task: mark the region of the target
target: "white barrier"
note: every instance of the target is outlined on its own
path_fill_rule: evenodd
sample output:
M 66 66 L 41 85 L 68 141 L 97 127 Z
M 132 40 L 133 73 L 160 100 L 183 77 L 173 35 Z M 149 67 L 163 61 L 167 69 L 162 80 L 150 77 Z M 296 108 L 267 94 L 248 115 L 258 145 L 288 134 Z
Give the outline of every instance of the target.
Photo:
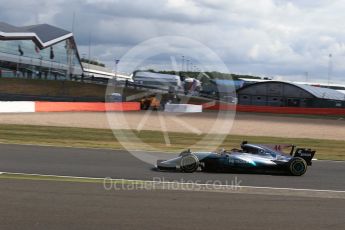
M 9 102 L 5 102 L 1 101 L 0 104 L 0 113 L 20 113 L 35 112 L 35 102 L 27 101 Z
M 186 113 L 195 113 L 202 112 L 202 105 L 183 104 L 182 104 L 166 104 L 165 107 L 165 112 L 169 112 Z

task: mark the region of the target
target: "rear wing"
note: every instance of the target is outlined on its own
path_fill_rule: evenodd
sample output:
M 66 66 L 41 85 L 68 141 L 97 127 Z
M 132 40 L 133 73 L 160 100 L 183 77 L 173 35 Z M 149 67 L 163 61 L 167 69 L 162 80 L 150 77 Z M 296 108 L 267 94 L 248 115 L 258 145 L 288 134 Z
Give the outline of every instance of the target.
M 309 149 L 303 148 L 297 148 L 293 156 L 295 157 L 299 157 L 304 159 L 306 161 L 307 165 L 312 165 L 312 160 L 316 152 L 317 151 Z
M 291 144 L 275 144 L 273 145 L 265 144 L 260 146 L 264 146 L 278 152 L 283 153 L 284 153 L 283 150 L 289 148 L 291 148 L 289 154 L 294 157 L 299 157 L 305 160 L 307 164 L 308 165 L 312 165 L 312 160 L 316 152 L 317 151 L 305 148 L 297 148 L 296 150 L 296 146 Z M 243 141 L 241 145 L 242 150 L 244 148 L 242 147 L 249 143 L 247 141 Z

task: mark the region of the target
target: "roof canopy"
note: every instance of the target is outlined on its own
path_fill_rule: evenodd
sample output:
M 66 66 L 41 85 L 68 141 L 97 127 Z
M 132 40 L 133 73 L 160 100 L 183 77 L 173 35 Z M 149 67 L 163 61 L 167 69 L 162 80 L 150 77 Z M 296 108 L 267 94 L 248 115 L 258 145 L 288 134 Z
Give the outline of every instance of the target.
M 345 95 L 342 93 L 338 91 L 331 89 L 326 88 L 318 87 L 307 85 L 300 84 L 290 83 L 308 92 L 313 95 L 317 98 L 327 99 L 334 100 L 345 100 Z
M 34 41 L 39 48 L 45 48 L 71 37 L 74 35 L 70 32 L 51 25 L 45 24 L 33 25 L 29 26 L 19 27 L 13 26 L 3 22 L 0 22 L 0 40 L 26 40 L 30 39 Z
M 266 81 L 264 82 L 259 82 L 251 84 L 248 85 L 241 88 L 240 88 L 238 92 L 240 92 L 250 87 L 255 87 L 259 85 L 266 85 L 274 83 L 277 83 L 289 85 L 302 89 L 316 98 L 333 100 L 344 101 L 345 101 L 345 95 L 342 93 L 332 89 L 326 88 L 318 87 L 307 85 L 281 81 Z

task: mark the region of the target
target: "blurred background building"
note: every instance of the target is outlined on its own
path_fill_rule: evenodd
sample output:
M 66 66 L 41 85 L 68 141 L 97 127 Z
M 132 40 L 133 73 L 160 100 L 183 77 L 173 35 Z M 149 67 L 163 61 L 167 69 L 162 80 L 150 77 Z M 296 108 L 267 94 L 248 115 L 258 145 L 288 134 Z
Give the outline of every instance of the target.
M 71 32 L 46 24 L 18 27 L 6 23 L 0 22 L 0 77 L 14 77 L 32 79 L 70 80 L 79 77 L 82 73 L 82 67 L 75 41 Z

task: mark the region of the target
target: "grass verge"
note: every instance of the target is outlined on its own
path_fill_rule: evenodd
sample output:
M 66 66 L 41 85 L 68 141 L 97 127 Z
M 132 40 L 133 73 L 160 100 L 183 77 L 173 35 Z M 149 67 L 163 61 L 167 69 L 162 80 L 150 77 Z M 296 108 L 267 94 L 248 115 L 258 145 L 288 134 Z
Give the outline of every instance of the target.
M 209 150 L 212 141 L 217 141 L 218 136 L 214 135 L 207 139 L 205 135 L 201 135 L 184 133 L 169 133 L 170 145 L 165 144 L 164 136 L 162 132 L 154 131 L 138 131 L 119 130 L 119 135 L 128 137 L 125 141 L 116 139 L 111 130 L 103 129 L 78 128 L 62 127 L 38 126 L 22 125 L 0 125 L 0 143 L 19 144 L 48 145 L 66 147 L 104 148 L 113 149 L 125 149 L 121 144 L 125 144 L 127 149 L 153 150 L 149 146 L 168 152 L 179 152 L 202 140 L 193 150 Z M 238 149 L 240 143 L 244 140 L 254 143 L 270 144 L 274 143 L 285 144 L 294 144 L 301 147 L 314 148 L 317 152 L 316 158 L 320 159 L 345 160 L 345 141 L 297 138 L 249 136 L 228 135 L 219 147 L 229 149 L 237 147 Z M 131 134 L 135 133 L 143 143 L 139 143 Z

